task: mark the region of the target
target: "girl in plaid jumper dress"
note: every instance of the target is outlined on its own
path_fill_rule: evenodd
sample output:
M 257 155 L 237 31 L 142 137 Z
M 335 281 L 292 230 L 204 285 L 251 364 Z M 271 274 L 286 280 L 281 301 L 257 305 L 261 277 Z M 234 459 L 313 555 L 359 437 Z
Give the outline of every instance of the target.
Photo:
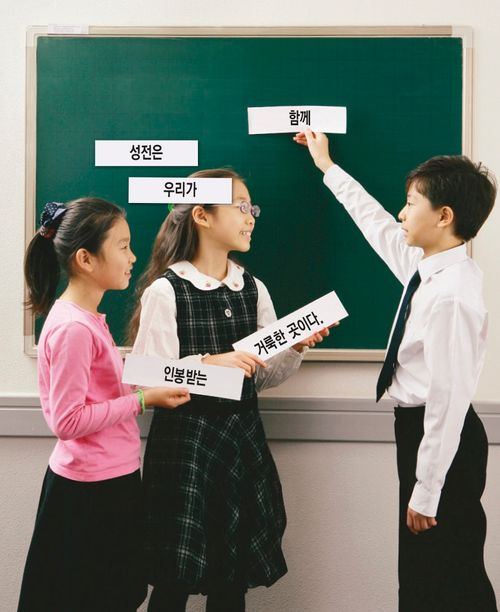
M 248 251 L 259 208 L 251 204 L 248 191 L 240 176 L 229 170 L 207 170 L 194 173 L 194 177 L 228 177 L 233 179 L 233 205 L 180 205 L 172 207 L 156 238 L 151 259 L 138 288 L 141 300 L 130 323 L 135 353 L 194 359 L 210 364 L 244 369 L 246 376 L 240 401 L 194 395 L 182 409 L 165 412 L 155 411 L 147 445 L 144 463 L 144 485 L 146 536 L 146 568 L 150 584 L 154 587 L 147 612 L 176 612 L 185 610 L 189 594 L 207 593 L 207 612 L 238 612 L 245 609 L 245 591 L 260 585 L 270 586 L 287 572 L 281 546 L 286 519 L 278 473 L 266 441 L 257 406 L 257 390 L 276 385 L 290 376 L 300 365 L 304 348 L 322 340 L 326 330 L 265 362 L 253 354 L 232 350 L 232 343 L 273 322 L 276 318 L 270 297 L 264 284 L 227 257 L 230 251 Z

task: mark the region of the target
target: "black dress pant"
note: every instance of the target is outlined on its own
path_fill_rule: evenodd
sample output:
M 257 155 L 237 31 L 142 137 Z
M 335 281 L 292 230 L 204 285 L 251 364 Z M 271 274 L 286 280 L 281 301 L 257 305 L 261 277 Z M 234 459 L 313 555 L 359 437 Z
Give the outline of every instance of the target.
M 395 412 L 395 429 L 397 448 L 397 461 L 400 486 L 399 557 L 399 612 L 497 612 L 494 592 L 484 566 L 483 552 L 486 533 L 486 519 L 480 500 L 485 486 L 488 444 L 483 424 L 471 406 L 466 417 L 458 450 L 446 477 L 436 518 L 437 526 L 417 535 L 412 534 L 406 524 L 407 508 L 416 480 L 416 463 L 418 449 L 424 433 L 423 426 L 425 407 L 411 408 L 396 407 Z

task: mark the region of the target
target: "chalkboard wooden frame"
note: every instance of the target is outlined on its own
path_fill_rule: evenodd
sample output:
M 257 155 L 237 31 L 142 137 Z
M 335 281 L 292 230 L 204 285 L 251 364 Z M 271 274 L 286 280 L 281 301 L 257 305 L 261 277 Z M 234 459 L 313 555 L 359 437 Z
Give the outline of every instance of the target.
M 90 26 L 81 30 L 84 34 L 77 33 L 77 29 L 60 27 L 52 29 L 40 26 L 28 28 L 27 35 L 26 101 L 26 162 L 25 185 L 25 243 L 27 244 L 33 235 L 36 227 L 35 213 L 36 207 L 36 98 L 37 86 L 36 47 L 40 38 L 53 35 L 75 37 L 85 36 L 90 37 L 208 37 L 212 38 L 225 37 L 260 38 L 341 37 L 358 38 L 393 37 L 398 38 L 441 37 L 461 38 L 463 53 L 462 97 L 462 153 L 472 157 L 472 104 L 473 56 L 472 29 L 467 27 L 439 26 L 355 27 L 271 27 L 267 28 L 247 27 L 196 28 L 176 27 L 112 27 Z M 353 361 L 366 362 L 383 360 L 384 350 L 346 349 L 315 349 L 308 352 L 306 359 L 312 361 Z M 36 344 L 34 318 L 30 313 L 26 313 L 24 319 L 24 342 L 25 354 L 36 357 Z M 129 349 L 122 347 L 124 353 Z

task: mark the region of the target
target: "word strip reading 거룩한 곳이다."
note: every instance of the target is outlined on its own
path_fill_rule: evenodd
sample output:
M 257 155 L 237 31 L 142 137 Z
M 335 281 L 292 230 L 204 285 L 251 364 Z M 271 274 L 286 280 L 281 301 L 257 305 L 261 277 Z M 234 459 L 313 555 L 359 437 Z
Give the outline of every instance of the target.
M 287 336 L 291 336 L 291 340 L 300 339 L 304 336 L 311 335 L 313 327 L 315 329 L 324 324 L 323 320 L 319 320 L 316 314 L 313 311 L 298 319 L 287 324 L 284 332 L 281 328 L 266 336 L 253 345 L 258 349 L 258 355 L 268 354 L 270 350 L 275 349 L 279 346 L 285 346 L 287 343 Z M 308 334 L 303 334 L 307 331 L 311 332 Z
M 233 344 L 233 349 L 250 352 L 258 355 L 265 360 L 301 341 L 306 339 L 322 329 L 348 316 L 347 312 L 340 301 L 336 293 L 333 291 L 260 330 Z

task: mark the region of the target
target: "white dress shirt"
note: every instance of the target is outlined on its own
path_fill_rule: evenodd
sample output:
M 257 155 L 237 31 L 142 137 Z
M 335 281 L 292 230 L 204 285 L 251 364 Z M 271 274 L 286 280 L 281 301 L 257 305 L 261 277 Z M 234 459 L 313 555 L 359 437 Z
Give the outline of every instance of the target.
M 154 281 L 144 292 L 141 299 L 141 312 L 139 330 L 131 353 L 158 356 L 179 360 L 179 342 L 177 334 L 177 318 L 175 292 L 169 280 L 163 277 Z M 240 291 L 244 286 L 243 268 L 229 259 L 227 276 L 221 281 L 200 272 L 190 262 L 184 261 L 173 264 L 170 268 L 176 275 L 191 282 L 197 288 L 204 291 L 212 291 L 224 284 L 233 291 Z M 278 385 L 292 375 L 299 368 L 304 354 L 290 348 L 267 360 L 267 369 L 257 365 L 255 383 L 258 391 Z M 267 288 L 259 279 L 254 278 L 258 290 L 257 313 L 257 328 L 260 329 L 276 321 L 277 317 Z M 184 359 L 201 361 L 202 355 L 186 356 Z
M 335 164 L 325 173 L 324 182 L 343 205 L 370 244 L 405 287 L 418 267 L 422 282 L 413 297 L 410 312 L 398 353 L 396 368 L 392 383 L 388 390 L 390 397 L 401 406 L 411 407 L 425 404 L 424 435 L 418 451 L 416 474 L 417 480 L 409 504 L 412 509 L 426 516 L 435 517 L 446 475 L 457 451 L 465 417 L 475 392 L 484 360 L 487 330 L 487 315 L 482 297 L 482 272 L 468 256 L 465 244 L 424 258 L 422 249 L 408 246 L 399 223 L 351 177 Z

